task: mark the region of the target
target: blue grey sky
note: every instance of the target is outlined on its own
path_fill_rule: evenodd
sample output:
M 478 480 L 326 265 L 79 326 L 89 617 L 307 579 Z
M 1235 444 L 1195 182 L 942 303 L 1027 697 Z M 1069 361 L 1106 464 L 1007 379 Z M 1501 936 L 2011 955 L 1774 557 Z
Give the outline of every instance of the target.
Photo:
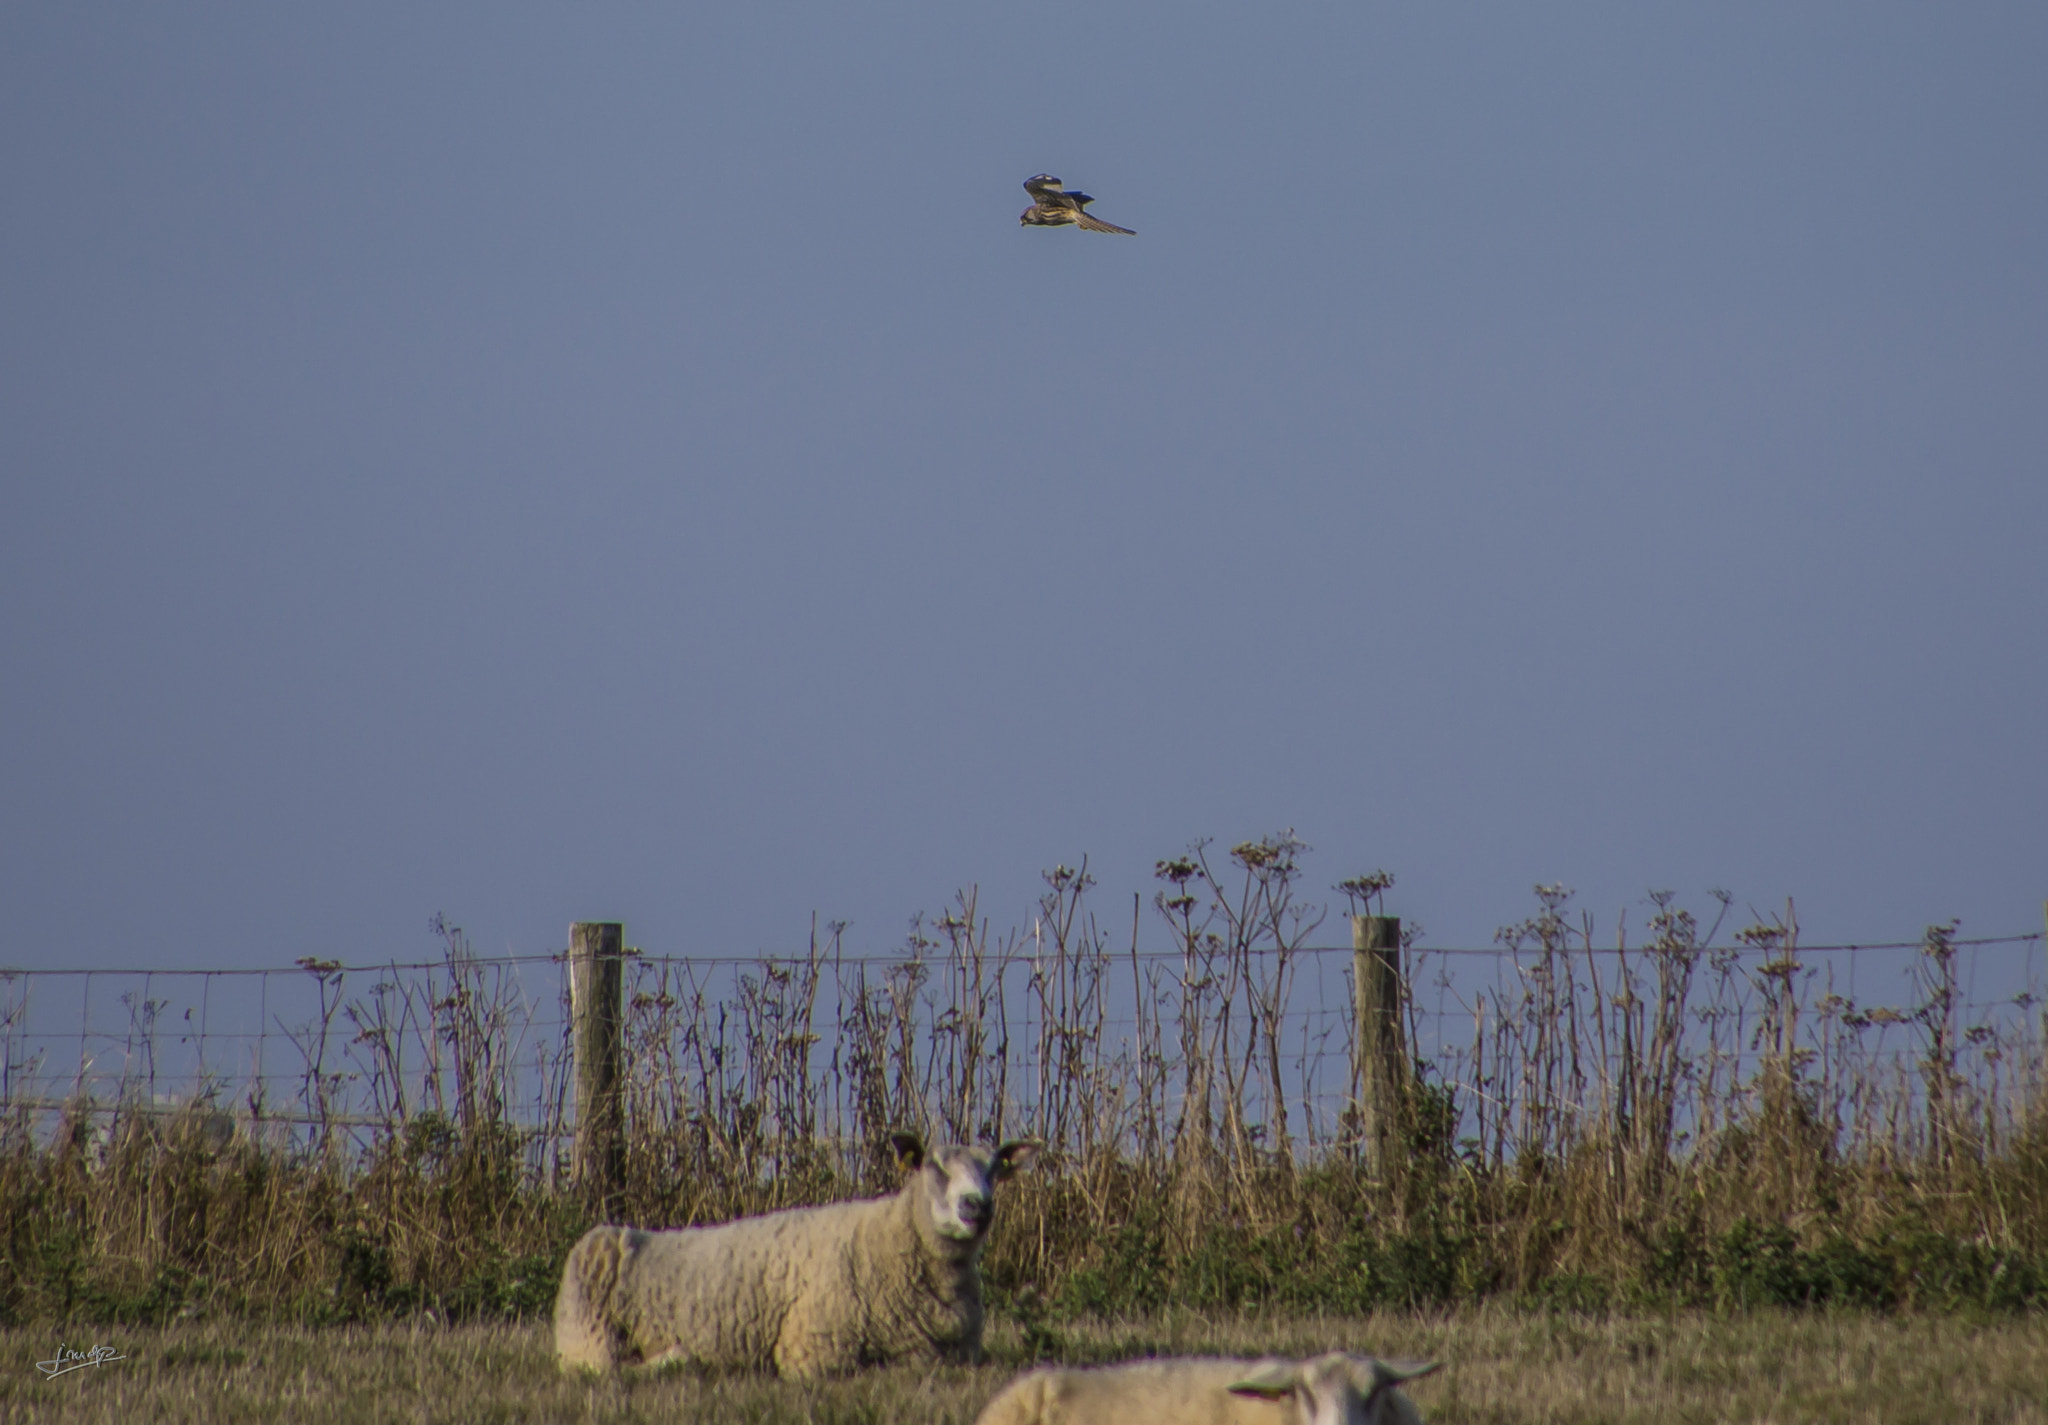
M 429 915 L 445 911 L 487 954 L 558 946 L 571 919 L 622 918 L 631 942 L 675 955 L 795 949 L 818 912 L 877 954 L 971 882 L 997 926 L 1027 922 L 1041 869 L 1088 856 L 1112 921 L 1190 839 L 1300 832 L 1312 891 L 1382 865 L 1436 945 L 1483 944 L 1559 880 L 1607 925 L 1655 886 L 1770 911 L 1794 895 L 1808 939 L 1899 939 L 1956 916 L 1968 935 L 2037 931 L 2048 886 L 2048 11 L 2037 5 L 1112 5 L 8 6 L 0 15 L 0 963 L 189 967 L 430 956 Z M 1137 238 L 1020 228 L 1024 177 L 1057 173 Z

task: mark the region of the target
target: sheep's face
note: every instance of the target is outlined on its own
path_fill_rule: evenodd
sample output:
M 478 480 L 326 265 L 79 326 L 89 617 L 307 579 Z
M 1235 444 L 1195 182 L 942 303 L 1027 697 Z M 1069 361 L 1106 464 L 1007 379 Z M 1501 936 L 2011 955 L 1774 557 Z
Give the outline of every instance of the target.
M 1036 1154 L 1040 1145 L 1036 1140 L 1013 1140 L 993 1149 L 980 1146 L 948 1146 L 926 1153 L 915 1135 L 897 1134 L 892 1139 L 900 1166 L 915 1175 L 915 1190 L 920 1194 L 925 1215 L 939 1236 L 958 1243 L 977 1244 L 986 1234 L 992 1221 L 995 1186 L 1027 1164 Z
M 1292 1399 L 1294 1425 L 1421 1425 L 1421 1415 L 1414 1405 L 1397 1387 L 1402 1382 L 1436 1371 L 1436 1363 L 1394 1364 L 1368 1357 L 1333 1352 L 1304 1361 L 1276 1361 L 1264 1364 L 1230 1387 L 1231 1392 L 1277 1400 Z

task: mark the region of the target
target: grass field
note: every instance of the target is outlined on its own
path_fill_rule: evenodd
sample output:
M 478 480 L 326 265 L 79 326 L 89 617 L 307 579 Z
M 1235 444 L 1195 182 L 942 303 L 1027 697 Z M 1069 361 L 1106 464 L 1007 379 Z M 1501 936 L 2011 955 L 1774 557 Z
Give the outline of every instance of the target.
M 1432 1421 L 2048 1421 L 2048 1023 L 2031 997 L 1978 1019 L 1951 925 L 1928 928 L 1906 1007 L 1855 1006 L 1797 963 L 1792 916 L 1740 930 L 1727 946 L 1659 893 L 1645 943 L 1597 955 L 1590 921 L 1568 922 L 1563 888 L 1538 887 L 1541 914 L 1499 937 L 1514 952 L 1501 989 L 1476 1003 L 1470 1047 L 1402 1074 L 1370 1133 L 1359 1104 L 1319 1127 L 1283 1008 L 1313 918 L 1295 915 L 1296 841 L 1283 837 L 1159 863 L 1174 952 L 1121 955 L 1083 907 L 1086 871 L 1054 870 L 1032 935 L 994 939 L 969 894 L 880 979 L 821 945 L 708 990 L 689 962 L 638 963 L 628 989 L 622 1159 L 600 1195 L 561 1156 L 568 1040 L 536 1072 L 559 1091 L 522 1119 L 511 1073 L 532 1006 L 451 929 L 446 969 L 346 996 L 342 970 L 309 960 L 323 1016 L 305 1032 L 306 1089 L 287 1110 L 226 1082 L 175 1108 L 136 1081 L 110 1104 L 0 1096 L 0 1422 L 437 1421 L 966 1422 L 1030 1358 L 1099 1362 L 1157 1353 L 1308 1354 L 1338 1346 L 1445 1363 L 1413 1392 Z M 1008 1187 L 982 1266 L 994 1314 L 986 1368 L 879 1372 L 820 1387 L 680 1372 L 593 1383 L 558 1378 L 542 1325 L 570 1245 L 595 1220 L 677 1228 L 896 1189 L 888 1135 L 909 1127 L 939 1142 L 1042 1136 L 1042 1161 Z M 120 1356 L 45 1380 L 35 1363 L 99 1346 Z M 0 1004 L 0 1069 L 21 1061 L 4 1030 L 27 1023 L 21 996 Z M 328 1029 L 352 1025 L 348 1064 L 325 1058 Z M 1125 975 L 1141 1011 L 1135 1023 L 1109 1013 Z M 1384 876 L 1338 888 L 1371 904 Z M 377 1112 L 341 1113 L 349 1083 Z
M 1446 1369 L 1411 1390 L 1433 1425 L 1467 1422 L 1931 1422 L 2048 1421 L 2048 1318 L 2032 1315 L 1986 1318 L 1807 1313 L 1590 1318 L 1483 1310 L 1445 1316 L 1381 1315 L 1363 1318 L 1215 1318 L 1182 1313 L 1102 1326 L 1069 1326 L 1057 1346 L 1066 1360 L 1102 1361 L 1149 1353 L 1297 1353 L 1341 1347 L 1442 1360 Z M 76 1352 L 106 1345 L 124 1357 L 45 1380 L 35 1362 L 55 1358 L 59 1341 L 45 1330 L 0 1330 L 0 1420 L 72 1425 L 139 1425 L 143 1422 L 654 1422 L 963 1425 L 1022 1363 L 1023 1341 L 1011 1322 L 991 1329 L 989 1365 L 974 1369 L 880 1371 L 809 1387 L 748 1375 L 704 1377 L 682 1369 L 593 1383 L 557 1375 L 544 1325 L 443 1328 L 430 1324 L 313 1330 L 202 1322 L 167 1328 L 100 1328 L 90 1336 L 64 1332 L 62 1344 Z

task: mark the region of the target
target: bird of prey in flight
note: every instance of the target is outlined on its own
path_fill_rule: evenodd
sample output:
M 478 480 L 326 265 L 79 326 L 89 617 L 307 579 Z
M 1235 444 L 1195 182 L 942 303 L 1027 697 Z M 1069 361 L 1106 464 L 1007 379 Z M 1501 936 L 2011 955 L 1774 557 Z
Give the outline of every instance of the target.
M 1087 231 L 1133 235 L 1135 231 L 1105 222 L 1087 213 L 1084 206 L 1094 201 L 1088 193 L 1064 191 L 1060 178 L 1042 173 L 1025 181 L 1023 185 L 1035 203 L 1020 216 L 1022 225 L 1045 226 L 1075 225 Z

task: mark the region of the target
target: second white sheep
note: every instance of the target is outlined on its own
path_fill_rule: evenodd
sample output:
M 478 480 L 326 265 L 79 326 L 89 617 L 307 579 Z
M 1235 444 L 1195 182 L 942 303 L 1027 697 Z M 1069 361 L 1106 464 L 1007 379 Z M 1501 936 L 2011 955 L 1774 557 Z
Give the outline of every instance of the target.
M 978 1417 L 977 1425 L 1422 1425 L 1421 1413 L 1398 1386 L 1437 1369 L 1436 1363 L 1388 1363 L 1369 1356 L 1333 1352 L 1306 1359 L 1162 1358 L 1096 1368 L 1046 1368 L 1021 1376 L 994 1397 Z

